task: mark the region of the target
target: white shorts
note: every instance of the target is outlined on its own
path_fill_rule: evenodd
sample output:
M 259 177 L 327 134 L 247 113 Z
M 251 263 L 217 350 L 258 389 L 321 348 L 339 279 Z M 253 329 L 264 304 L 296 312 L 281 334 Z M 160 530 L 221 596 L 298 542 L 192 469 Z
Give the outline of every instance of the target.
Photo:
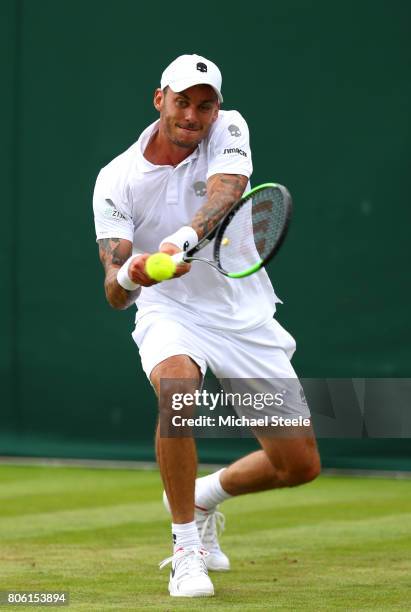
M 204 377 L 208 366 L 218 379 L 227 378 L 296 378 L 297 376 L 290 362 L 296 347 L 295 340 L 274 318 L 256 329 L 238 332 L 211 329 L 156 313 L 149 313 L 138 321 L 132 336 L 139 349 L 143 369 L 149 379 L 152 371 L 155 366 L 169 357 L 182 354 L 187 355 L 199 366 Z
M 240 332 L 211 329 L 156 313 L 149 313 L 140 318 L 132 335 L 138 346 L 143 368 L 148 378 L 156 365 L 169 357 L 177 355 L 188 355 L 200 368 L 204 378 L 208 366 L 218 380 L 231 381 L 231 386 L 245 384 L 243 391 L 256 379 L 259 390 L 269 391 L 280 383 L 283 390 L 287 388 L 287 402 L 276 412 L 285 416 L 296 416 L 309 417 L 310 413 L 302 388 L 290 361 L 296 347 L 295 339 L 274 319 L 254 329 Z

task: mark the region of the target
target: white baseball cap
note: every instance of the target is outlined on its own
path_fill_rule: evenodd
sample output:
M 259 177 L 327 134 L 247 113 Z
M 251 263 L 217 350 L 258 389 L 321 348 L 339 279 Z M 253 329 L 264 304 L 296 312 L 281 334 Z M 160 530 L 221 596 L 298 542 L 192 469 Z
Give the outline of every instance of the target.
M 220 102 L 224 100 L 221 94 L 222 76 L 218 67 L 211 61 L 201 56 L 194 54 L 186 54 L 178 57 L 165 69 L 162 75 L 160 86 L 162 90 L 168 86 L 175 92 L 180 92 L 192 86 L 202 84 L 210 85 L 216 93 Z

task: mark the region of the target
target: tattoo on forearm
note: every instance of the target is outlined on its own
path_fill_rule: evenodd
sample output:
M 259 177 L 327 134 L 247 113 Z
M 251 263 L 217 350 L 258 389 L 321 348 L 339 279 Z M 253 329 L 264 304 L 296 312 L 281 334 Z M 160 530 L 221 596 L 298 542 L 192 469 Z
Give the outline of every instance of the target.
M 121 239 L 117 238 L 108 238 L 104 239 L 99 239 L 99 245 L 100 257 L 105 268 L 112 264 L 121 266 L 128 258 L 129 254 L 124 252 L 124 248 L 121 244 Z
M 210 187 L 210 196 L 208 200 L 200 209 L 195 216 L 191 225 L 196 231 L 200 239 L 218 223 L 230 208 L 234 202 L 241 198 L 248 181 L 247 177 L 240 175 L 217 175 L 215 181 Z
M 129 241 L 117 238 L 98 239 L 100 259 L 105 269 L 105 279 L 104 286 L 107 299 L 111 306 L 118 309 L 123 309 L 127 308 L 134 303 L 139 291 L 127 291 L 117 283 L 117 275 L 119 267 L 125 263 L 132 253 L 132 245 Z

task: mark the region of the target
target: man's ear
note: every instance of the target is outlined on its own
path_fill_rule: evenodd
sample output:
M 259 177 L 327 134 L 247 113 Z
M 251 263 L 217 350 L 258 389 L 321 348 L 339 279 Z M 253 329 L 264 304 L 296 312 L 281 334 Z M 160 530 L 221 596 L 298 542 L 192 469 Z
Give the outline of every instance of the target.
M 162 90 L 158 88 L 158 89 L 155 90 L 154 94 L 153 103 L 156 110 L 160 112 L 160 111 L 162 107 L 164 96 L 164 94 Z

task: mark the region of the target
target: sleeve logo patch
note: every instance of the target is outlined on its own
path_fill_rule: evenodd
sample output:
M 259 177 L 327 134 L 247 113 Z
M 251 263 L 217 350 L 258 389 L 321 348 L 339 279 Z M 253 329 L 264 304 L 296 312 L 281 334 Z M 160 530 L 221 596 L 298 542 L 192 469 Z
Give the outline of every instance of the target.
M 243 155 L 241 156 L 247 157 L 247 153 L 241 149 L 239 148 L 225 148 L 223 152 L 223 154 L 234 154 L 232 153 Z
M 114 203 L 110 199 L 106 199 L 105 201 L 110 206 L 105 209 L 103 214 L 108 218 L 113 219 L 119 219 L 126 220 L 125 216 L 119 211 L 116 208 Z
M 227 128 L 231 136 L 238 137 L 242 136 L 241 135 L 241 131 L 239 127 L 233 124 L 231 124 Z

